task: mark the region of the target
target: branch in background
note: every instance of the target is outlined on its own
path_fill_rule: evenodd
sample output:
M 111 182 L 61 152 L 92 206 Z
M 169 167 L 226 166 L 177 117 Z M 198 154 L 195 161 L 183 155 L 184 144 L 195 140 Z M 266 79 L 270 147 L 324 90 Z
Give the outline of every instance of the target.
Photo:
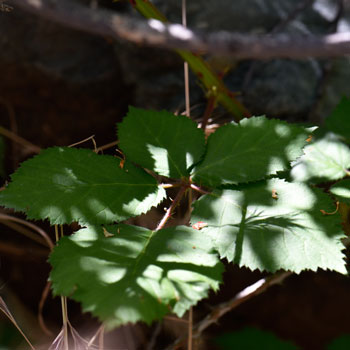
M 204 330 L 213 324 L 218 322 L 221 317 L 246 301 L 260 294 L 265 291 L 270 287 L 274 285 L 279 284 L 286 278 L 292 274 L 291 272 L 282 272 L 259 280 L 253 284 L 249 286 L 237 294 L 230 300 L 226 302 L 222 303 L 218 305 L 201 321 L 194 326 L 193 331 L 193 338 L 197 338 L 200 337 Z M 179 345 L 185 342 L 186 338 L 179 338 L 173 344 L 169 346 L 166 350 L 171 350 L 178 349 Z
M 36 153 L 40 153 L 40 147 L 37 146 L 28 141 L 23 138 L 19 136 L 15 133 L 1 126 L 0 127 L 0 135 L 2 135 L 6 137 L 19 144 L 20 144 L 26 148 L 31 152 Z
M 239 59 L 259 59 L 286 58 L 329 57 L 336 57 L 350 54 L 350 32 L 340 33 L 322 36 L 299 36 L 284 34 L 259 35 L 241 34 L 223 31 L 208 33 L 200 31 L 193 31 L 178 24 L 166 24 L 156 20 L 141 21 L 137 19 L 120 15 L 114 12 L 100 9 L 96 11 L 72 1 L 56 0 L 12 0 L 13 7 L 22 9 L 38 15 L 49 20 L 54 21 L 66 26 L 94 34 L 117 39 L 122 39 L 139 44 L 148 45 L 172 49 L 181 49 L 204 53 L 212 53 L 216 55 L 229 55 Z
M 32 230 L 37 232 L 43 239 L 50 250 L 52 250 L 54 246 L 48 234 L 42 229 L 38 226 L 28 221 L 18 218 L 14 216 L 0 213 L 0 222 L 6 221 L 10 221 L 19 223 L 32 229 Z M 31 238 L 26 231 L 21 230 L 20 233 L 24 234 L 30 238 Z

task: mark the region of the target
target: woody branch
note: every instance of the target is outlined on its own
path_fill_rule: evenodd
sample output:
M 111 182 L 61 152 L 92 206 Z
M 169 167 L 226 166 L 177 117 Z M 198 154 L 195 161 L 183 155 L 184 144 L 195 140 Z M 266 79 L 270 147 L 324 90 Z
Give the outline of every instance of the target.
M 172 49 L 184 49 L 200 53 L 213 53 L 220 55 L 232 56 L 237 59 L 258 59 L 289 58 L 300 59 L 310 57 L 338 57 L 350 54 L 350 32 L 340 33 L 322 36 L 301 36 L 282 34 L 259 35 L 241 34 L 226 31 L 206 32 L 188 29 L 179 24 L 167 24 L 154 20 L 140 20 L 118 14 L 114 12 L 101 9 L 94 10 L 72 1 L 60 0 L 10 0 L 13 6 L 35 14 L 44 18 L 72 28 L 93 34 L 116 39 L 122 39 L 139 44 Z

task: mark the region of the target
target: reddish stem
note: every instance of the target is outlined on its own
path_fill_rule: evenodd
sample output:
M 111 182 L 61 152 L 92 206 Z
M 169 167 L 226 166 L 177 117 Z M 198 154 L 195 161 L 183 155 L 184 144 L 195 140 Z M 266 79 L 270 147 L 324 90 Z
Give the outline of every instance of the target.
M 180 189 L 175 198 L 170 206 L 167 210 L 161 221 L 159 223 L 155 231 L 158 231 L 164 228 L 165 225 L 170 218 L 174 210 L 179 203 L 186 190 L 188 187 L 188 186 L 184 184 Z
M 207 191 L 194 184 L 191 184 L 190 187 L 194 190 L 202 194 L 209 194 L 211 193 Z
M 215 107 L 217 98 L 216 96 L 210 96 L 208 99 L 206 108 L 203 116 L 201 128 L 204 130 L 205 130 L 208 122 L 209 117 L 213 111 Z

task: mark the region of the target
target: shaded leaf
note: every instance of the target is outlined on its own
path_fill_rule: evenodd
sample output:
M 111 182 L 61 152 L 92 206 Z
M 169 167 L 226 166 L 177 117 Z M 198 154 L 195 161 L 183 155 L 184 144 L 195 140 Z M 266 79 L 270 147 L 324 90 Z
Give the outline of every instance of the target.
M 330 198 L 319 190 L 309 188 L 303 184 L 285 182 L 277 179 L 245 186 L 238 190 L 230 190 L 216 191 L 199 199 L 194 205 L 192 222 L 203 220 L 209 225 L 200 231 L 210 236 L 222 257 L 253 270 L 258 269 L 274 272 L 280 269 L 288 270 L 298 273 L 304 269 L 317 270 L 317 268 L 334 270 L 346 274 L 344 256 L 341 251 L 345 248 L 340 241 L 344 236 L 341 229 L 339 214 L 331 215 L 323 215 L 320 211 L 333 212 L 335 206 Z M 278 198 L 273 198 L 274 191 Z
M 321 139 L 305 147 L 304 152 L 305 154 L 294 163 L 291 172 L 291 176 L 294 181 L 302 182 L 311 181 L 317 183 L 321 182 L 341 179 L 343 177 L 350 174 L 348 170 L 350 166 L 350 149 L 331 134 L 327 134 Z
M 269 120 L 264 117 L 252 117 L 254 118 L 244 119 L 238 124 L 229 124 L 219 128 L 216 132 L 209 136 L 207 150 L 204 160 L 194 170 L 194 181 L 205 184 L 209 186 L 214 186 L 259 180 L 287 168 L 290 162 L 294 160 L 302 154 L 302 149 L 307 142 L 308 134 L 304 128 L 298 127 L 279 120 Z
M 325 123 L 326 127 L 331 131 L 343 137 L 347 140 L 350 140 L 350 125 L 349 121 L 350 115 L 350 98 L 343 97 L 340 102 L 331 114 L 331 115 L 326 118 Z
M 130 160 L 140 165 L 161 175 L 173 178 L 180 178 L 189 175 L 188 168 L 199 161 L 204 152 L 205 142 L 204 134 L 201 129 L 198 129 L 197 124 L 185 116 L 176 116 L 166 111 L 150 111 L 129 107 L 129 113 L 118 127 L 118 138 L 120 141 L 119 145 L 126 156 L 126 159 Z
M 330 187 L 330 191 L 337 199 L 337 200 L 350 204 L 350 179 L 343 179 L 345 180 L 341 180 L 332 186 Z
M 350 347 L 350 335 L 348 334 L 344 334 L 332 340 L 328 345 L 326 349 L 329 350 L 348 350 Z
M 0 136 L 0 177 L 4 177 L 5 175 L 4 163 L 5 161 L 5 145 L 4 138 Z
M 112 327 L 129 322 L 145 321 L 149 323 L 172 311 L 180 317 L 192 305 L 206 296 L 210 288 L 217 290 L 223 268 L 216 255 L 211 252 L 212 248 L 210 239 L 203 236 L 201 232 L 185 226 L 172 227 L 155 232 L 141 227 L 120 224 L 105 227 L 114 237 L 104 237 L 102 228 L 90 227 L 81 230 L 71 236 L 62 238 L 49 259 L 53 267 L 51 278 L 55 294 L 61 294 L 69 296 L 82 303 L 84 309 L 91 312 Z
M 25 212 L 30 219 L 44 219 L 48 218 L 51 224 L 62 224 L 76 221 L 82 223 L 110 223 L 114 221 L 121 220 L 144 213 L 163 199 L 165 195 L 164 189 L 159 188 L 155 180 L 142 170 L 128 164 L 127 170 L 119 168 L 119 161 L 111 156 L 97 155 L 90 150 L 58 147 L 59 148 L 49 148 L 33 158 L 23 163 L 19 169 L 12 176 L 12 181 L 6 190 L 0 192 L 0 204 L 6 207 Z

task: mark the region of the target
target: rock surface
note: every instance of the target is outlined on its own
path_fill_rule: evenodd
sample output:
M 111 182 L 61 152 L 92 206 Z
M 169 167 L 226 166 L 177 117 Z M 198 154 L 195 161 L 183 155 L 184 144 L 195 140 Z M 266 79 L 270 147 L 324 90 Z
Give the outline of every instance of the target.
M 140 107 L 176 110 L 184 110 L 183 85 L 183 67 L 181 59 L 175 54 L 168 51 L 141 47 L 123 42 L 114 43 L 54 24 L 15 9 L 10 13 L 0 13 L 0 41 L 2 76 L 0 83 L 1 95 L 11 102 L 17 104 L 14 100 L 25 99 L 35 90 L 41 91 L 38 95 L 49 104 L 56 98 L 66 101 L 72 99 L 82 106 L 81 114 L 110 114 L 119 121 L 129 103 Z M 322 120 L 334 106 L 343 94 L 348 94 L 347 60 L 336 60 L 334 69 L 327 70 L 327 80 L 331 87 L 320 88 L 328 62 L 310 59 L 305 61 L 276 60 L 264 62 L 228 62 L 234 66 L 225 78 L 225 82 L 235 91 L 241 93 L 242 102 L 254 113 L 294 120 L 307 120 L 318 98 L 321 106 L 311 117 L 315 120 Z M 304 4 L 305 0 L 251 0 L 248 7 L 246 0 L 196 0 L 188 3 L 188 23 L 191 27 L 212 30 L 225 30 L 255 33 L 288 32 L 306 35 L 311 33 L 324 34 L 336 30 L 337 2 L 328 0 L 309 1 L 309 6 L 296 12 Z M 174 22 L 181 22 L 181 2 L 174 0 L 154 0 L 155 4 Z M 191 105 L 203 106 L 193 113 L 201 114 L 206 99 L 193 76 L 191 82 Z M 113 4 L 104 0 L 99 5 L 138 16 L 128 4 Z M 338 31 L 349 27 L 349 9 L 345 6 L 344 15 L 338 18 Z M 59 84 L 59 90 L 52 94 L 52 86 Z M 79 0 L 88 6 L 91 0 Z M 84 106 L 96 104 L 87 111 Z M 292 14 L 293 20 L 287 20 Z M 320 90 L 325 92 L 320 97 Z

